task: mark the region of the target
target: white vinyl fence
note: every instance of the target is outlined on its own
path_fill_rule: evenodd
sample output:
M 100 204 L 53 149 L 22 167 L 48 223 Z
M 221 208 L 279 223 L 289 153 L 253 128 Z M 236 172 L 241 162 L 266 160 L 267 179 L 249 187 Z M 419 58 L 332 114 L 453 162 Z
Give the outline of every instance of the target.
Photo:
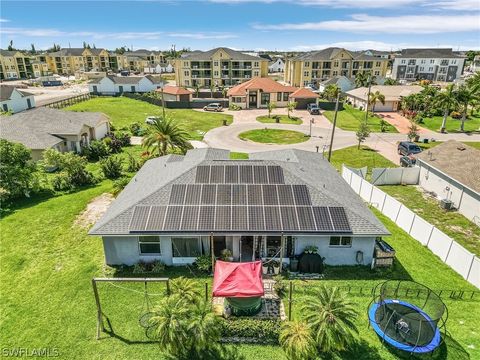
M 409 167 L 407 168 L 402 167 L 398 168 L 372 168 L 372 178 L 371 183 L 375 185 L 395 185 L 399 184 L 414 185 L 418 184 L 419 180 L 420 168 L 418 167 Z
M 376 208 L 389 218 L 416 240 L 427 247 L 443 261 L 472 284 L 480 289 L 480 259 L 468 251 L 447 235 L 417 215 L 399 201 L 387 194 L 358 175 L 348 168 L 343 165 L 342 172 L 342 176 L 357 194 L 358 194 L 367 202 Z

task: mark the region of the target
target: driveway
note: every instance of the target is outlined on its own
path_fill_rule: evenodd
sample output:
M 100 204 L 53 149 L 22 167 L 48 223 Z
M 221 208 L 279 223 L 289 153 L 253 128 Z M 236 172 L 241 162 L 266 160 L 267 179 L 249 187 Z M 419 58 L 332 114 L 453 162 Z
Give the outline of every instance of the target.
M 394 112 L 378 112 L 376 114 L 382 117 L 386 121 L 396 128 L 399 133 L 404 134 L 408 134 L 410 125 L 411 124 L 410 120 L 404 117 L 400 113 Z M 423 128 L 417 125 L 418 127 L 418 132 L 420 135 L 433 133 L 431 130 Z

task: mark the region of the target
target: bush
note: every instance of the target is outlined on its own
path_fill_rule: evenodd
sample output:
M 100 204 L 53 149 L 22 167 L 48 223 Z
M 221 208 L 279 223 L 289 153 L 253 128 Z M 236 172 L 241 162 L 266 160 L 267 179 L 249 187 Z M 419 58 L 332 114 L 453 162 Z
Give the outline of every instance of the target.
M 212 267 L 212 260 L 210 255 L 204 255 L 197 257 L 194 263 L 195 266 L 201 271 L 206 272 L 210 272 Z
M 225 318 L 221 323 L 221 333 L 223 338 L 241 337 L 242 338 L 254 338 L 259 340 L 259 342 L 277 344 L 279 336 L 281 323 L 279 320 L 264 320 L 240 318 L 226 320 Z
M 119 178 L 122 174 L 122 162 L 120 158 L 113 156 L 111 156 L 107 158 L 100 161 L 100 165 L 102 170 L 105 177 L 109 179 L 115 179 Z
M 88 146 L 83 147 L 83 152 L 88 159 L 91 160 L 96 161 L 100 159 L 100 158 L 107 157 L 110 153 L 111 151 L 107 143 L 107 141 L 104 141 L 92 140 Z
M 118 194 L 127 186 L 131 179 L 128 177 L 120 177 L 120 178 L 114 181 L 113 184 L 113 194 L 116 196 Z
M 229 110 L 238 111 L 242 109 L 239 105 L 234 104 L 230 104 L 229 106 Z
M 287 283 L 281 275 L 277 275 L 272 278 L 276 281 L 274 285 L 274 289 L 278 295 L 279 297 L 283 297 L 287 292 Z
M 69 152 L 67 153 L 60 153 L 55 155 L 56 159 L 58 162 L 61 173 L 57 174 L 52 180 L 52 187 L 58 191 L 70 190 L 76 187 L 81 186 L 94 184 L 96 181 L 95 177 L 86 168 L 87 162 L 85 158 L 74 153 Z
M 130 172 L 134 172 L 138 171 L 141 167 L 142 166 L 141 162 L 136 159 L 132 154 L 128 154 L 127 165 L 127 171 Z
M 108 135 L 110 136 L 105 137 L 102 141 L 106 144 L 109 149 L 109 152 L 112 153 L 117 153 L 121 152 L 122 147 L 121 142 L 117 139 L 115 138 L 113 134 Z
M 62 172 L 58 174 L 53 178 L 51 183 L 53 190 L 58 191 L 68 191 L 73 189 L 74 187 L 67 173 L 66 172 Z
M 459 119 L 463 116 L 462 115 L 461 113 L 456 111 L 452 111 L 450 115 L 453 119 Z
M 145 131 L 138 122 L 133 122 L 135 123 L 130 124 L 129 129 L 132 135 L 135 136 L 143 136 L 145 133 Z
M 114 137 L 120 141 L 122 147 L 125 147 L 130 145 L 131 141 L 131 137 L 128 133 L 122 132 L 116 132 L 112 134 L 114 135 Z
M 63 154 L 56 150 L 52 148 L 49 149 L 44 151 L 43 154 L 43 165 L 47 168 L 53 169 L 57 169 L 61 170 L 63 168 L 62 164 L 63 158 Z
M 146 264 L 144 262 L 141 262 L 134 264 L 133 271 L 134 274 L 137 274 L 146 272 Z
M 165 263 L 159 260 L 155 260 L 155 261 L 151 263 L 151 272 L 156 274 L 164 272 L 166 267 Z

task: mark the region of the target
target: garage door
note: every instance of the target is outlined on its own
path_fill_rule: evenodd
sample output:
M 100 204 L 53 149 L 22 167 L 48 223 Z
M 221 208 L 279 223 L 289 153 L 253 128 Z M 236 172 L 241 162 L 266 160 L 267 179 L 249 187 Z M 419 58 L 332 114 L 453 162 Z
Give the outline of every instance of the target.
M 375 112 L 390 112 L 395 111 L 394 108 L 394 102 L 390 102 L 392 101 L 388 102 L 385 102 L 385 105 L 378 103 L 375 106 Z
M 297 98 L 295 100 L 297 103 L 296 109 L 305 109 L 307 108 L 307 104 L 311 103 L 315 103 L 316 101 L 316 99 L 306 98 L 307 99 Z

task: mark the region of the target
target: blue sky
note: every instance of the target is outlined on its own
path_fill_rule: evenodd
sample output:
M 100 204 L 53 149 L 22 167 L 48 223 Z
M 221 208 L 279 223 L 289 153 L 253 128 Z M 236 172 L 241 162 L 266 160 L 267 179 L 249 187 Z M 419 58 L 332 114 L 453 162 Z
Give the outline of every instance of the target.
M 394 50 L 406 47 L 452 47 L 456 49 L 480 49 L 480 0 L 213 0 L 189 1 L 185 0 L 113 1 L 40 1 L 2 0 L 0 16 L 0 46 L 5 49 L 11 39 L 17 48 L 29 48 L 33 42 L 37 49 L 45 49 L 56 43 L 64 47 L 81 47 L 83 40 L 98 47 L 114 48 L 121 46 L 154 49 L 169 49 L 173 43 L 179 49 L 185 47 L 204 50 L 219 46 L 226 46 L 238 49 L 305 50 L 336 46 L 346 47 L 352 50 L 374 48 L 381 50 Z

